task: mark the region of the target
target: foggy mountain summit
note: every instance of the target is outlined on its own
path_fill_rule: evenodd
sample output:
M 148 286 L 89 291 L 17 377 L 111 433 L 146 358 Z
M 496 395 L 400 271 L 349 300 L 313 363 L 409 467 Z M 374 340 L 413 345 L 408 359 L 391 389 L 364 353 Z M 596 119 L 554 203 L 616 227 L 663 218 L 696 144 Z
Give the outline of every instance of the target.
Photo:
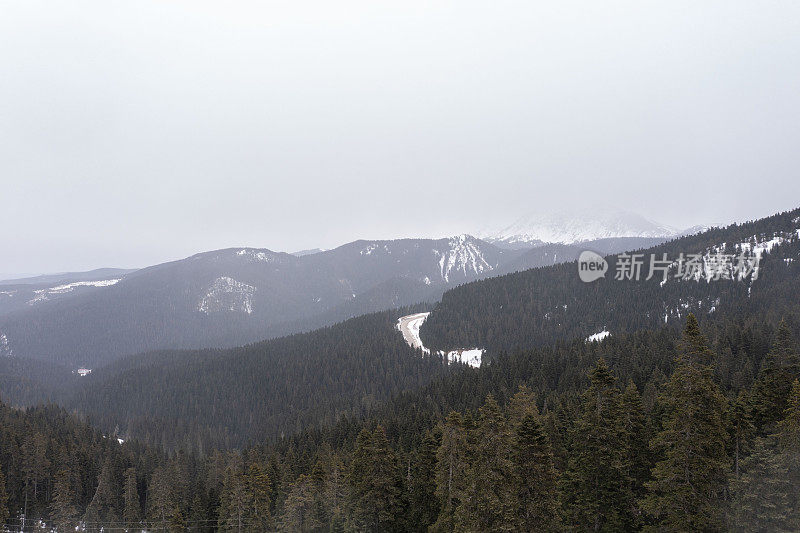
M 628 238 L 636 237 L 643 238 L 672 238 L 682 233 L 673 227 L 652 221 L 637 213 L 620 209 L 601 207 L 592 207 L 585 209 L 565 209 L 549 212 L 532 212 L 519 218 L 511 224 L 495 230 L 486 230 L 480 234 L 488 241 L 509 247 L 525 247 L 545 243 L 573 244 L 592 240 L 623 237 Z

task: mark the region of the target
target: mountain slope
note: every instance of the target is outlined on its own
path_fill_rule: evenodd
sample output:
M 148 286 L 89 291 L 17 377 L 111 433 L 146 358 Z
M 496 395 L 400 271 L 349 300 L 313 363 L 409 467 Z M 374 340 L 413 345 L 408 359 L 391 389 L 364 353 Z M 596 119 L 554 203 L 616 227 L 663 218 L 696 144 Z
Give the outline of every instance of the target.
M 796 308 L 800 298 L 800 215 L 800 209 L 752 222 L 711 230 L 671 241 L 643 251 L 642 280 L 615 280 L 618 258 L 609 257 L 609 270 L 606 277 L 588 284 L 580 281 L 576 262 L 525 271 L 471 283 L 446 292 L 421 328 L 421 335 L 425 345 L 435 350 L 460 346 L 479 346 L 496 350 L 542 345 L 570 338 L 585 338 L 606 330 L 614 333 L 656 328 L 664 324 L 683 320 L 688 312 L 704 315 L 715 313 L 731 315 L 744 314 L 760 308 Z M 660 259 L 666 252 L 668 259 L 675 260 L 680 254 L 703 253 L 703 261 L 710 265 L 717 253 L 759 255 L 761 260 L 756 279 L 707 281 L 675 279 L 677 264 L 671 264 L 668 280 L 663 284 L 660 273 L 647 282 L 651 253 Z
M 109 431 L 118 426 L 122 432 L 170 448 L 177 446 L 233 446 L 255 439 L 270 439 L 337 422 L 342 417 L 358 419 L 383 401 L 403 392 L 410 394 L 441 374 L 460 373 L 462 366 L 445 367 L 437 357 L 426 357 L 409 347 L 395 327 L 398 316 L 425 310 L 419 307 L 364 316 L 316 331 L 231 349 L 150 353 L 126 357 L 77 381 L 78 390 L 66 404 Z M 464 377 L 447 381 L 455 388 L 447 396 L 474 396 L 473 390 L 483 390 L 479 377 L 507 372 L 510 367 L 496 364 L 505 349 L 553 347 L 536 353 L 547 359 L 525 361 L 526 368 L 540 369 L 530 375 L 553 384 L 552 388 L 578 384 L 584 378 L 583 371 L 602 345 L 618 346 L 618 338 L 640 350 L 651 350 L 647 343 L 636 344 L 640 329 L 663 330 L 669 339 L 691 310 L 703 320 L 736 325 L 741 316 L 775 323 L 783 316 L 800 316 L 800 272 L 796 258 L 800 252 L 800 211 L 680 239 L 651 249 L 652 253 L 718 249 L 721 243 L 740 243 L 738 249 L 764 250 L 757 280 L 686 281 L 671 279 L 662 286 L 658 280 L 631 282 L 609 280 L 583 284 L 578 278 L 576 263 L 549 266 L 470 283 L 448 291 L 420 328 L 425 347 L 447 350 L 479 345 L 490 350 L 478 375 L 467 369 Z M 656 369 L 667 371 L 672 357 L 666 352 L 631 374 L 638 380 L 645 380 Z M 733 353 L 720 367 L 732 382 L 751 365 Z M 608 359 L 617 364 L 632 364 L 638 354 L 616 351 Z M 579 368 L 568 362 L 575 348 L 564 347 L 565 340 L 584 347 Z M 600 342 L 586 342 L 587 338 L 606 329 L 611 335 Z M 558 374 L 546 374 L 545 363 Z M 756 346 L 752 353 L 763 355 L 764 351 Z
M 168 448 L 185 445 L 185 435 L 193 435 L 190 447 L 201 441 L 206 448 L 240 446 L 251 440 L 262 440 L 295 433 L 309 427 L 332 424 L 344 415 L 357 416 L 396 394 L 417 389 L 448 369 L 437 359 L 425 357 L 406 345 L 401 336 L 394 328 L 399 312 L 387 312 L 363 316 L 307 334 L 296 335 L 227 350 L 157 352 L 126 357 L 81 379 L 67 406 L 88 415 L 90 420 L 109 431 L 117 426 L 122 434 L 141 437 Z
M 571 260 L 592 243 L 577 245 L 554 245 L 533 250 L 504 250 L 467 234 L 443 239 L 406 239 L 382 241 L 356 241 L 331 250 L 300 256 L 265 249 L 236 248 L 213 251 L 127 273 L 116 278 L 81 281 L 54 279 L 46 283 L 0 287 L 0 355 L 15 355 L 59 362 L 74 368 L 81 366 L 92 368 L 121 356 L 152 350 L 234 346 L 321 327 L 356 316 L 420 302 L 438 300 L 442 293 L 453 286 L 485 277 Z M 638 247 L 640 240 L 597 241 L 597 249 Z
M 65 289 L 59 285 L 28 289 L 35 297 L 18 299 L 19 305 L 0 319 L 0 334 L 5 335 L 10 353 L 92 367 L 122 355 L 157 349 L 236 346 L 265 338 L 273 327 L 279 333 L 293 333 L 287 326 L 304 323 L 323 325 L 313 317 L 326 316 L 332 320 L 412 303 L 430 296 L 435 299 L 446 287 L 487 276 L 515 254 L 467 235 L 446 239 L 410 239 L 390 241 L 357 241 L 332 250 L 301 256 L 252 248 L 228 249 L 198 254 L 185 259 L 138 270 L 91 290 L 70 290 L 69 297 L 52 298 Z M 7 292 L 20 290 L 17 285 L 2 288 Z
M 136 270 L 126 269 L 103 268 L 86 272 L 74 272 L 0 281 L 0 316 L 28 308 L 33 305 L 43 302 L 66 298 L 101 287 L 112 285 Z

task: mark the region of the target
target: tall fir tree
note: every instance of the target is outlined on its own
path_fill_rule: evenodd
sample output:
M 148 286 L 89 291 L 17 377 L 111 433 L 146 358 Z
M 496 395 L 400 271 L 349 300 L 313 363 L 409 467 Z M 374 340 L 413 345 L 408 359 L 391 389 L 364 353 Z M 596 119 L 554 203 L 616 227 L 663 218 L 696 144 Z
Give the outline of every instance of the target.
M 279 531 L 305 533 L 316 531 L 323 527 L 322 523 L 318 522 L 313 511 L 314 505 L 314 485 L 312 479 L 307 474 L 302 474 L 289 486 L 289 492 L 284 503 L 284 509 L 279 526 Z
M 330 524 L 332 515 L 328 503 L 325 498 L 325 491 L 328 474 L 327 467 L 328 449 L 322 454 L 318 454 L 318 458 L 313 467 L 310 476 L 312 484 L 312 495 L 313 499 L 311 511 L 316 521 L 323 524 Z
M 547 437 L 536 413 L 532 412 L 524 416 L 515 427 L 513 449 L 513 458 L 516 472 L 514 478 L 516 494 L 516 529 L 520 531 L 554 531 L 560 527 L 558 511 L 559 497 L 556 473 L 553 462 L 553 457 Z
M 731 402 L 727 414 L 727 420 L 731 453 L 733 460 L 733 473 L 734 479 L 738 478 L 740 471 L 740 463 L 742 459 L 749 451 L 749 444 L 755 433 L 755 427 L 753 423 L 752 408 L 752 403 L 748 392 L 743 390 Z
M 260 462 L 256 461 L 251 463 L 247 473 L 246 487 L 248 494 L 248 501 L 249 505 L 246 514 L 246 520 L 249 528 L 264 531 L 268 530 L 271 527 L 272 519 L 270 508 L 271 498 L 270 490 L 271 484 L 266 468 Z
M 142 518 L 141 511 L 141 504 L 139 495 L 135 468 L 131 467 L 126 470 L 125 475 L 125 483 L 123 493 L 123 512 L 122 517 L 125 522 L 131 524 L 136 524 L 140 523 Z
M 8 495 L 6 491 L 5 478 L 3 474 L 2 468 L 0 468 L 0 529 L 4 528 L 8 521 L 10 516 L 10 512 L 8 508 Z
M 773 344 L 762 365 L 752 389 L 752 402 L 756 427 L 764 434 L 774 431 L 776 423 L 783 418 L 793 381 L 800 378 L 800 357 L 790 329 L 784 319 L 778 327 Z
M 399 472 L 396 456 L 390 447 L 383 426 L 377 426 L 373 432 L 363 429 L 358 436 L 348 476 L 350 488 L 350 526 L 359 531 L 392 531 L 397 529 L 401 510 L 402 479 Z
M 408 469 L 406 482 L 408 507 L 407 526 L 408 531 L 426 532 L 429 526 L 435 522 L 439 513 L 439 501 L 436 496 L 436 455 L 440 440 L 437 436 L 437 432 L 430 431 L 426 433 L 419 447 L 413 452 Z
M 100 530 L 102 524 L 111 523 L 118 521 L 117 506 L 117 492 L 116 481 L 114 478 L 114 470 L 111 459 L 107 458 L 104 462 L 99 476 L 94 494 L 88 506 L 84 515 L 84 522 L 88 524 L 90 530 Z
M 511 434 L 502 411 L 493 396 L 489 395 L 480 409 L 477 424 L 473 431 L 474 438 L 467 471 L 464 497 L 455 512 L 454 519 L 455 528 L 459 531 L 515 531 L 515 510 L 517 506 L 514 479 L 514 466 L 512 460 Z
M 248 530 L 247 520 L 250 501 L 247 484 L 247 478 L 243 470 L 241 454 L 233 453 L 229 464 L 224 473 L 220 495 L 220 504 L 218 514 L 219 526 L 221 531 L 232 531 L 239 532 Z
M 439 502 L 440 511 L 436 521 L 431 528 L 433 532 L 446 533 L 454 531 L 454 514 L 464 497 L 465 485 L 465 473 L 467 466 L 466 450 L 467 446 L 466 431 L 464 421 L 460 413 L 452 411 L 440 426 L 441 440 L 437 453 L 436 470 L 436 496 Z
M 744 532 L 764 532 L 787 533 L 797 530 L 788 528 L 790 494 L 791 488 L 787 475 L 786 466 L 781 463 L 780 456 L 774 449 L 774 439 L 758 438 L 754 444 L 752 454 L 742 460 L 739 475 L 732 479 L 730 487 L 732 496 L 730 504 L 729 522 L 728 526 L 731 531 Z
M 729 462 L 726 453 L 727 436 L 725 426 L 726 401 L 714 380 L 711 364 L 713 355 L 694 315 L 690 314 L 687 319 L 675 368 L 660 399 L 665 411 L 663 428 L 653 440 L 652 446 L 661 456 L 652 471 L 652 480 L 646 484 L 649 491 L 641 505 L 656 523 L 647 529 L 655 531 L 721 531 L 724 524 L 723 499 Z
M 631 380 L 621 395 L 621 422 L 626 442 L 625 446 L 626 456 L 623 461 L 626 477 L 628 481 L 629 501 L 632 506 L 629 511 L 629 515 L 634 518 L 633 524 L 641 525 L 642 514 L 639 504 L 640 499 L 644 496 L 646 491 L 645 484 L 649 479 L 652 466 L 652 455 L 649 448 L 650 433 L 644 411 L 642 398 L 635 384 Z
M 787 525 L 794 531 L 800 531 L 800 380 L 794 380 L 787 402 L 788 406 L 785 412 L 785 417 L 778 425 L 777 439 L 779 448 L 781 466 L 785 468 L 789 485 L 789 499 L 787 519 Z
M 591 385 L 582 397 L 582 412 L 573 429 L 571 454 L 564 483 L 565 517 L 570 528 L 586 531 L 616 531 L 629 529 L 634 521 L 631 511 L 630 481 L 627 474 L 629 469 L 626 463 L 628 438 L 622 424 L 620 392 L 615 385 L 615 379 L 602 357 L 590 373 Z
M 164 528 L 172 521 L 175 514 L 179 509 L 178 503 L 173 493 L 173 489 L 169 472 L 166 466 L 163 465 L 156 468 L 153 472 L 148 487 L 146 503 L 147 511 L 147 520 L 153 529 Z
M 342 461 L 338 455 L 334 455 L 329 459 L 328 470 L 325 482 L 324 496 L 331 519 L 332 529 L 334 524 L 339 528 L 343 528 L 345 519 L 345 506 L 347 495 L 347 488 L 345 480 L 346 475 L 345 468 Z
M 76 497 L 76 490 L 73 480 L 73 473 L 65 468 L 63 468 L 57 472 L 54 481 L 53 496 L 50 507 L 51 512 L 51 516 L 56 526 L 60 529 L 67 529 L 75 525 L 78 515 Z

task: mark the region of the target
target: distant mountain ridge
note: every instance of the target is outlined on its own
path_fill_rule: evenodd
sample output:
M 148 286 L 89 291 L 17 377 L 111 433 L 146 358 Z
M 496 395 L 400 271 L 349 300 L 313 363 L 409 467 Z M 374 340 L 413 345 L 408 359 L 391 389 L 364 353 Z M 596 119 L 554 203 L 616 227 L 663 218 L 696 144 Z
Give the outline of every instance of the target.
M 0 310 L 7 309 L 0 317 L 0 335 L 4 335 L 6 353 L 58 361 L 73 365 L 97 365 L 122 355 L 155 349 L 241 346 L 270 336 L 273 327 L 278 335 L 303 330 L 306 321 L 311 328 L 358 315 L 426 300 L 435 300 L 446 288 L 492 274 L 500 265 L 519 255 L 466 235 L 449 238 L 355 241 L 332 250 L 300 256 L 258 248 L 233 248 L 201 253 L 187 258 L 137 270 L 117 278 L 65 283 L 60 279 L 44 285 L 4 286 L 0 295 Z M 326 323 L 314 320 L 318 316 L 327 316 Z
M 552 344 L 566 339 L 587 338 L 661 327 L 666 324 L 682 324 L 689 312 L 699 316 L 745 316 L 759 309 L 774 309 L 779 320 L 781 309 L 797 309 L 800 292 L 800 213 L 800 208 L 757 220 L 695 232 L 642 250 L 641 278 L 618 278 L 622 258 L 613 256 L 614 252 L 603 253 L 608 263 L 608 275 L 590 283 L 582 282 L 575 262 L 564 262 L 550 268 L 532 269 L 468 283 L 445 292 L 420 329 L 421 341 L 432 350 L 460 346 L 479 346 L 494 352 Z M 698 256 L 702 268 L 686 278 L 681 277 L 681 254 Z M 740 257 L 757 257 L 761 263 L 747 275 L 733 269 L 733 261 Z M 647 280 L 651 260 L 669 257 L 667 277 L 656 275 Z M 732 259 L 728 267 L 719 262 L 725 257 Z M 548 247 L 541 246 L 532 249 L 529 254 Z
M 601 253 L 610 253 L 652 245 L 650 240 L 620 238 L 573 245 L 558 244 L 528 249 L 506 249 L 466 234 L 438 239 L 358 240 L 331 250 L 299 255 L 258 248 L 232 248 L 200 253 L 184 259 L 127 272 L 109 271 L 102 276 L 78 273 L 69 279 L 55 278 L 49 283 L 0 286 L 0 334 L 4 340 L 0 354 L 51 360 L 75 367 L 100 365 L 124 355 L 159 349 L 210 348 L 232 347 L 279 336 L 310 330 L 360 315 L 422 302 L 436 302 L 444 291 L 460 284 L 496 275 L 574 260 L 583 249 L 592 248 Z
M 67 404 L 110 431 L 114 426 L 132 435 L 150 435 L 157 439 L 176 437 L 167 446 L 182 442 L 183 433 L 201 435 L 204 427 L 212 428 L 203 438 L 217 446 L 231 446 L 238 434 L 264 439 L 289 434 L 318 423 L 332 423 L 348 404 L 357 406 L 350 413 L 358 413 L 372 402 L 373 392 L 385 398 L 386 388 L 406 379 L 406 391 L 447 369 L 409 347 L 395 328 L 397 317 L 431 309 L 416 307 L 364 316 L 313 332 L 225 350 L 146 353 L 120 359 L 74 382 L 77 392 Z M 734 253 L 747 251 L 763 258 L 758 279 L 713 281 L 671 278 L 663 285 L 658 279 L 626 282 L 608 279 L 587 283 L 580 281 L 575 263 L 553 265 L 555 254 L 561 257 L 581 248 L 567 245 L 542 245 L 514 258 L 518 262 L 531 253 L 538 253 L 552 265 L 472 282 L 448 289 L 420 329 L 422 343 L 433 351 L 478 346 L 487 349 L 484 366 L 504 368 L 506 354 L 546 345 L 554 346 L 549 360 L 532 360 L 531 368 L 548 367 L 565 355 L 563 342 L 573 340 L 589 347 L 584 353 L 594 357 L 600 347 L 614 343 L 626 333 L 682 326 L 689 311 L 706 321 L 725 322 L 747 316 L 770 315 L 773 323 L 790 309 L 796 317 L 800 274 L 800 209 L 753 222 L 721 228 L 659 244 L 641 253 L 677 257 L 679 253 Z M 355 255 L 378 259 L 412 252 L 417 240 L 399 242 L 359 241 L 338 252 L 358 263 Z M 271 264 L 286 257 L 232 249 L 210 253 L 218 262 L 234 256 Z M 629 240 L 622 238 L 595 242 L 591 245 L 598 250 Z M 614 355 L 626 364 L 639 355 L 627 351 Z M 585 379 L 585 368 L 573 369 L 566 379 Z M 332 390 L 340 397 L 340 405 L 331 403 Z M 634 373 L 640 370 L 636 365 L 624 367 Z M 378 378 L 383 380 L 374 391 L 370 389 Z M 509 268 L 508 262 L 492 273 Z M 26 389 L 15 393 L 25 399 Z M 42 372 L 25 367 L 21 371 Z
M 594 208 L 581 211 L 567 211 L 529 214 L 518 219 L 513 223 L 497 230 L 489 230 L 479 234 L 487 241 L 502 247 L 513 249 L 530 247 L 545 244 L 573 244 L 611 238 L 655 238 L 666 239 L 678 236 L 681 232 L 669 226 L 654 222 L 638 214 L 622 210 L 606 208 Z

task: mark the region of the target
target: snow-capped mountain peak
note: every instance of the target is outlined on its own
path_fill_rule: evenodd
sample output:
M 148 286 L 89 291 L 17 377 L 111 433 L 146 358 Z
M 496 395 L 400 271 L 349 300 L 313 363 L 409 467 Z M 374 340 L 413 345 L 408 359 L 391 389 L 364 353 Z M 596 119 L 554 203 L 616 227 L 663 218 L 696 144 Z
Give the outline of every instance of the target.
M 477 239 L 467 234 L 462 234 L 447 239 L 448 248 L 444 250 L 434 249 L 433 252 L 439 259 L 438 263 L 442 280 L 448 283 L 453 272 L 461 272 L 463 276 L 480 275 L 495 268 L 486 259 Z
M 674 237 L 679 233 L 675 228 L 652 221 L 638 214 L 622 210 L 603 208 L 594 208 L 580 211 L 565 211 L 549 213 L 535 213 L 524 216 L 497 231 L 484 233 L 486 240 L 507 246 L 529 246 L 544 243 L 570 244 L 600 239 L 624 237 L 665 238 Z

